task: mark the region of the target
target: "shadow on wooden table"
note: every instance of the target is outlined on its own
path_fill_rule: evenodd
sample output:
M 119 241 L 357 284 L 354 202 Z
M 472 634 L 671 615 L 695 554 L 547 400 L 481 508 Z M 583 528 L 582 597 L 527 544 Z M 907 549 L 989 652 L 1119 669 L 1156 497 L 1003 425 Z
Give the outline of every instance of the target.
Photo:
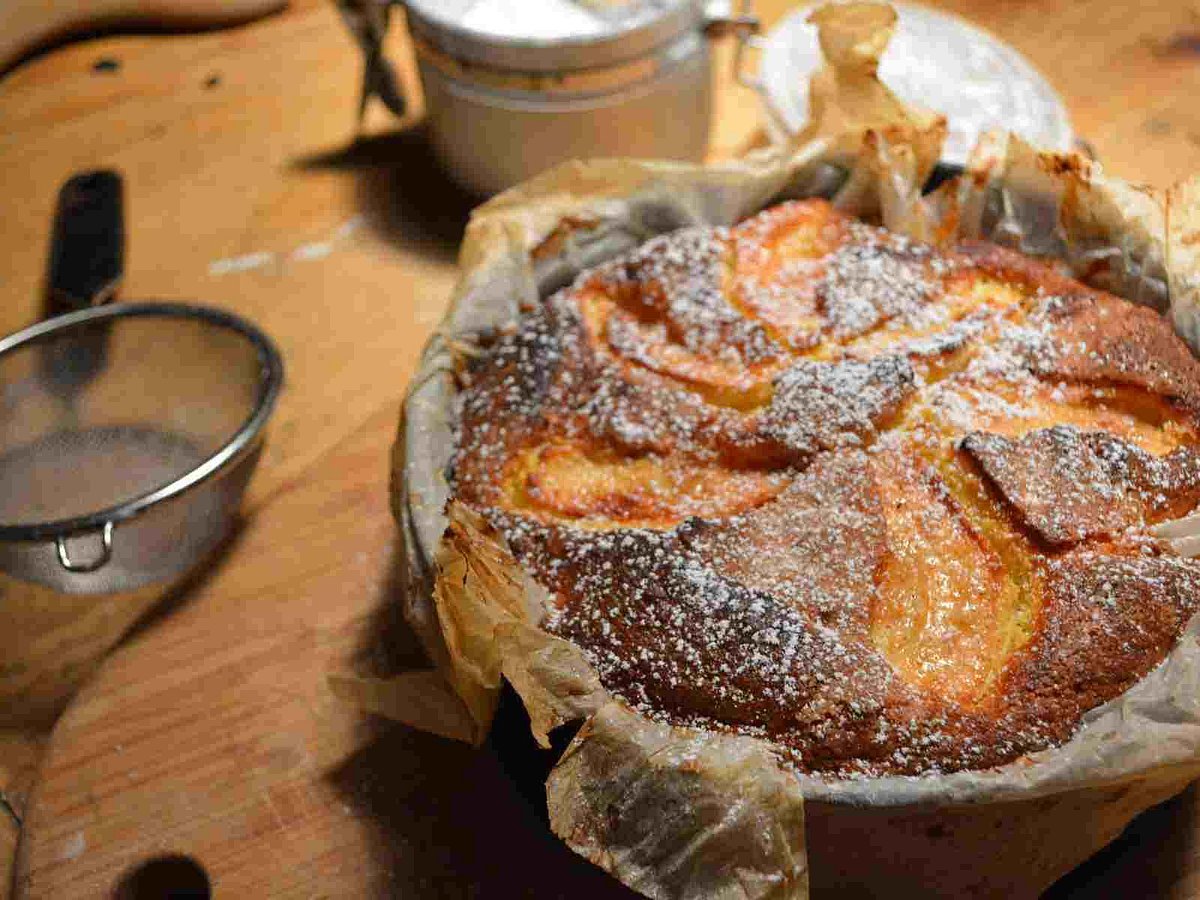
M 357 174 L 357 199 L 368 226 L 387 239 L 440 261 L 453 263 L 470 211 L 483 200 L 467 192 L 449 179 L 436 160 L 420 125 L 400 131 L 360 138 L 345 148 L 295 160 L 292 165 L 303 170 L 349 170 Z
M 358 633 L 358 640 L 349 662 L 350 668 L 359 675 L 381 678 L 416 669 L 428 668 L 430 664 L 417 636 L 404 618 L 402 600 L 409 581 L 407 570 L 407 558 L 397 536 L 391 544 L 387 575 L 375 603 Z
M 1043 896 L 1043 900 L 1080 900 L 1119 897 L 1193 897 L 1195 886 L 1181 883 L 1180 878 L 1188 871 L 1190 862 L 1196 851 L 1197 826 L 1200 815 L 1197 784 L 1193 784 L 1182 794 L 1149 810 L 1136 818 L 1117 840 L 1060 880 Z
M 381 895 L 392 897 L 437 896 L 477 896 L 493 898 L 583 896 L 619 900 L 636 896 L 573 853 L 549 833 L 514 792 L 494 755 L 396 725 L 384 727 L 378 737 L 330 776 L 358 817 L 371 824 L 378 866 L 390 872 L 389 886 Z
M 360 750 L 327 775 L 357 819 L 367 824 L 372 840 L 372 854 L 377 869 L 391 874 L 378 897 L 473 896 L 493 898 L 581 896 L 621 900 L 636 896 L 580 858 L 553 837 L 518 793 L 493 753 L 417 731 L 400 724 L 364 717 L 364 732 L 372 736 Z M 403 549 L 393 546 L 390 576 L 363 630 L 352 665 L 360 673 L 380 676 L 428 665 L 415 635 L 403 618 L 400 601 L 406 580 Z

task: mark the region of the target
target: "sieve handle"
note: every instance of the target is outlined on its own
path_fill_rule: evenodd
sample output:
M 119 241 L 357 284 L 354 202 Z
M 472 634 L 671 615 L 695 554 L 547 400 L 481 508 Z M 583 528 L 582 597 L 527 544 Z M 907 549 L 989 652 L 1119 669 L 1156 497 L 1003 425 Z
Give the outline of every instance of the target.
M 61 535 L 56 537 L 56 548 L 59 562 L 64 569 L 74 573 L 88 573 L 96 571 L 105 565 L 112 558 L 114 525 L 112 521 L 108 521 L 103 526 L 100 532 L 101 538 L 100 552 L 92 559 L 85 561 L 78 561 L 71 558 L 66 543 L 67 536 Z
M 105 303 L 115 296 L 123 275 L 124 239 L 123 206 L 123 184 L 120 174 L 111 170 L 94 170 L 73 175 L 62 187 L 58 196 L 51 241 L 46 290 L 46 315 L 51 316 Z

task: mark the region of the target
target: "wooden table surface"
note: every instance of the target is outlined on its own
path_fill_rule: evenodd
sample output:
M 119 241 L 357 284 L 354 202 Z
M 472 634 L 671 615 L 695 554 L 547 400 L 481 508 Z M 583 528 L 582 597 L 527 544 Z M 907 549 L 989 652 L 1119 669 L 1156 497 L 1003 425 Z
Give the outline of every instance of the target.
M 237 29 L 193 35 L 114 36 L 76 44 L 33 59 L 0 80 L 0 251 L 5 259 L 0 331 L 9 332 L 37 318 L 52 204 L 61 181 L 83 167 L 118 166 L 127 181 L 129 246 L 124 297 L 196 299 L 226 306 L 256 320 L 278 340 L 285 354 L 289 381 L 239 531 L 210 570 L 146 615 L 150 602 L 19 610 L 0 584 L 0 651 L 62 663 L 46 678 L 0 670 L 0 897 L 20 821 L 25 830 L 13 878 L 17 897 L 106 897 L 140 862 L 159 854 L 186 853 L 202 864 L 220 896 L 620 896 L 599 874 L 537 830 L 488 755 L 363 717 L 335 702 L 324 683 L 329 670 L 354 667 L 385 671 L 417 663 L 420 654 L 396 615 L 395 537 L 386 506 L 387 453 L 404 384 L 449 292 L 457 242 L 472 202 L 440 175 L 422 140 L 419 109 L 404 123 L 373 111 L 363 140 L 353 144 L 359 58 L 330 2 L 294 0 L 286 13 Z M 1113 172 L 1162 186 L 1200 167 L 1200 8 L 1194 4 L 1088 0 L 1067 3 L 955 0 L 942 4 L 992 30 L 1027 54 L 1066 98 L 1076 127 Z M 1190 794 L 1143 817 L 1133 833 L 1058 889 L 1059 895 L 1111 896 L 1114 883 L 1129 895 L 1200 896 L 1196 798 Z M 718 157 L 742 147 L 757 126 L 756 101 L 740 88 L 723 86 L 713 144 Z M 51 734 L 52 712 L 91 668 L 89 658 L 133 624 L 132 633 L 84 685 Z M 789 4 L 759 0 L 765 19 L 774 21 Z M 407 60 L 398 33 L 391 53 Z

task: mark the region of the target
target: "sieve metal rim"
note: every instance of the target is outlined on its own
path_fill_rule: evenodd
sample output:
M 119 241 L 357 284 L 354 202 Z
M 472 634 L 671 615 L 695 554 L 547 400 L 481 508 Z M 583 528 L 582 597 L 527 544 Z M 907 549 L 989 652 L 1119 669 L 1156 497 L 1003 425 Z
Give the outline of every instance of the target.
M 107 304 L 75 311 L 41 321 L 0 339 L 0 357 L 50 335 L 101 320 L 131 317 L 156 317 L 190 319 L 237 332 L 255 348 L 261 366 L 257 399 L 249 415 L 225 443 L 196 466 L 166 484 L 118 504 L 85 515 L 43 522 L 0 525 L 0 541 L 37 541 L 49 538 L 59 538 L 104 528 L 131 518 L 152 506 L 176 496 L 208 479 L 235 460 L 257 440 L 270 416 L 283 386 L 283 361 L 277 346 L 264 332 L 245 318 L 222 309 L 198 304 L 175 302 L 131 302 Z

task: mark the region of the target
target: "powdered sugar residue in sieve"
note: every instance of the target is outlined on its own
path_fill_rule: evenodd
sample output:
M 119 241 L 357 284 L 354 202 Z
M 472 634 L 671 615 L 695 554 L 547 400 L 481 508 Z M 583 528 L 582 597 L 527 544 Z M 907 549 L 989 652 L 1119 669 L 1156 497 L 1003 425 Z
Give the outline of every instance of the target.
M 34 441 L 6 452 L 0 459 L 0 523 L 11 525 L 50 522 L 90 514 L 116 506 L 162 487 L 196 467 L 206 457 L 194 441 L 181 434 L 145 426 L 115 425 L 63 430 L 46 434 Z

